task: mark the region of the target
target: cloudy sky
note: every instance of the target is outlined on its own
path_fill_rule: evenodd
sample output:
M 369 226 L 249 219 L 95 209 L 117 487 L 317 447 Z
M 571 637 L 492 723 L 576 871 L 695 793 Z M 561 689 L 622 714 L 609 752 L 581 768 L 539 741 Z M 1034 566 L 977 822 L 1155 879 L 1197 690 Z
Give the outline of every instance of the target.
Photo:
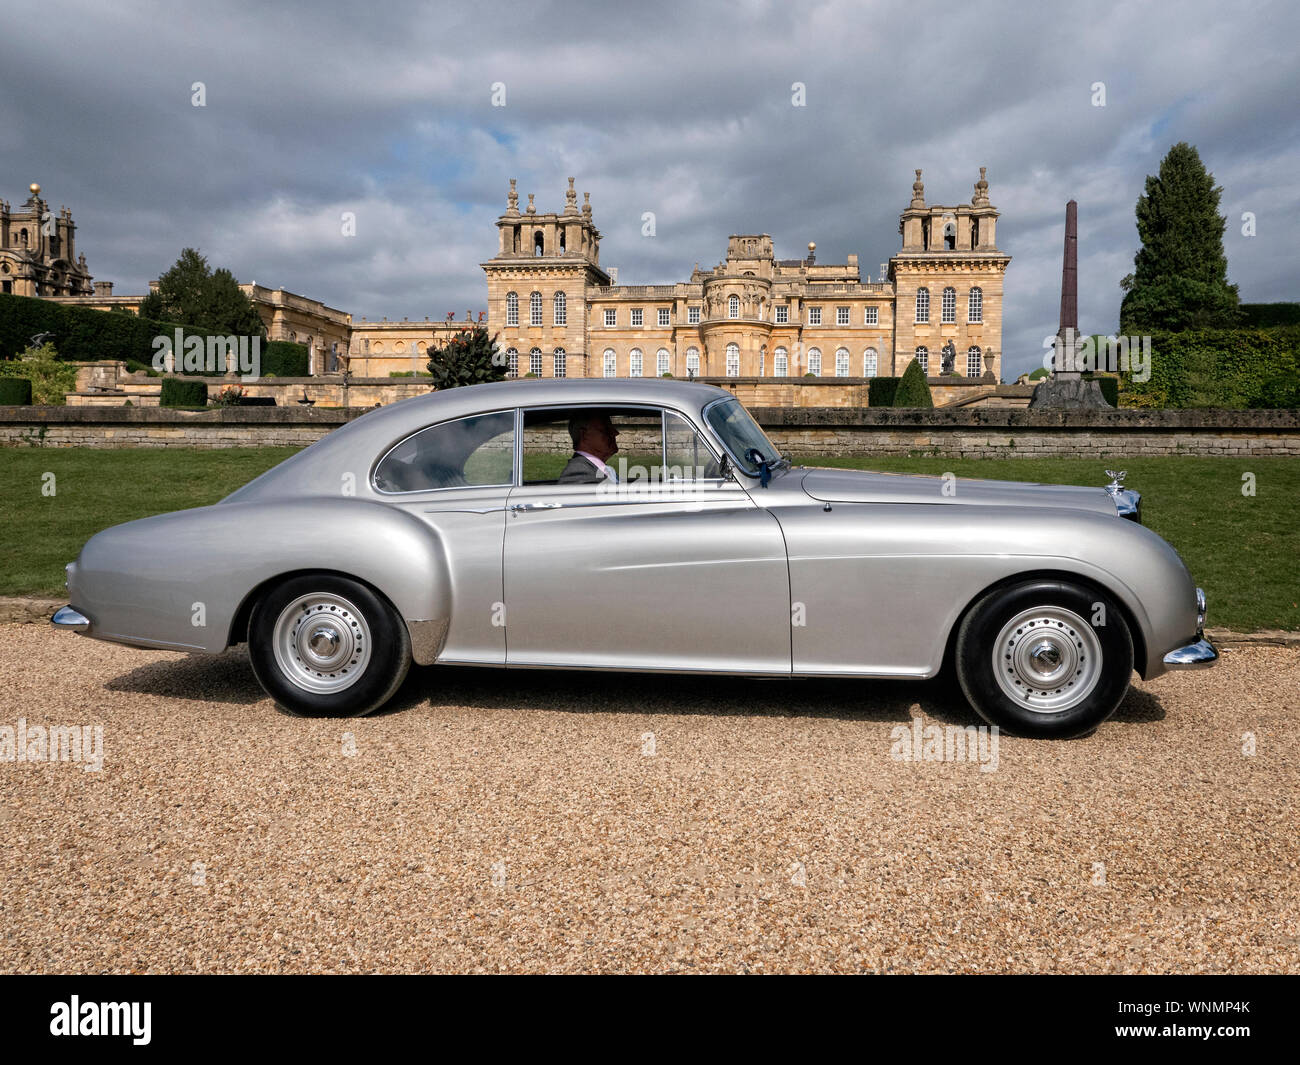
M 1043 337 L 1056 329 L 1064 202 L 1079 200 L 1081 326 L 1090 332 L 1116 329 L 1122 276 L 1132 269 L 1135 200 L 1171 143 L 1191 141 L 1222 186 L 1230 276 L 1246 301 L 1300 300 L 1300 78 L 1295 57 L 1300 11 L 1293 3 L 884 3 L 694 2 L 678 4 L 314 2 L 167 4 L 101 0 L 0 8 L 0 196 L 18 205 L 36 180 L 52 204 L 71 207 L 91 272 L 123 293 L 139 292 L 191 245 L 241 278 L 310 295 L 361 317 L 420 318 L 486 306 L 481 262 L 496 252 L 495 218 L 504 210 L 509 177 L 545 211 L 562 209 L 567 175 L 590 192 L 605 266 L 618 266 L 622 283 L 669 283 L 721 260 L 729 233 L 770 232 L 780 257 L 797 257 L 812 239 L 823 262 L 858 252 L 864 276 L 899 248 L 898 219 L 920 166 L 929 203 L 968 203 L 981 164 L 987 167 L 1002 249 L 1014 255 L 1005 286 L 1004 377 L 1041 364 Z M 657 234 L 642 237 L 642 212 L 656 213 Z M 792 83 L 805 83 L 806 107 L 792 106 Z M 1244 211 L 1256 214 L 1256 236 L 1241 235 Z M 342 235 L 342 213 L 356 214 L 356 236 Z M 203 82 L 207 106 L 193 107 L 193 83 Z M 492 106 L 495 82 L 505 84 L 505 107 Z M 1105 85 L 1105 106 L 1094 106 L 1096 82 Z

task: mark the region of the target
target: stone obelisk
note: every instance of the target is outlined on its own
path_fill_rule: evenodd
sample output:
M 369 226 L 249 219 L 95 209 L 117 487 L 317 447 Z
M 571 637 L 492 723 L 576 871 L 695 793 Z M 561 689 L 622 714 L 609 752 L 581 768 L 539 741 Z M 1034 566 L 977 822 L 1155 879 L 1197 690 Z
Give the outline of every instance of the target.
M 1030 409 L 1050 408 L 1081 409 L 1110 409 L 1096 381 L 1083 379 L 1076 357 L 1079 347 L 1078 317 L 1077 220 L 1077 202 L 1071 199 L 1066 206 L 1066 215 L 1059 324 L 1054 346 L 1052 373 L 1036 386 L 1029 404 Z

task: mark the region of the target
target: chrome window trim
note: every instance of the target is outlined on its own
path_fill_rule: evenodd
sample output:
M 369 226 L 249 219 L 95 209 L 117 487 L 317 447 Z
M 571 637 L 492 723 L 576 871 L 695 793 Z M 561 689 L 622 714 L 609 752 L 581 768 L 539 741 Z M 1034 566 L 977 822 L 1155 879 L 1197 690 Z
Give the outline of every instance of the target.
M 518 408 L 507 407 L 464 415 L 429 424 L 403 437 L 388 447 L 372 465 L 368 477 L 369 488 L 383 497 L 407 497 L 438 492 L 463 491 L 470 489 L 513 488 L 518 478 Z M 512 412 L 516 414 L 514 422 L 515 442 L 515 468 L 512 472 L 512 479 L 510 483 L 453 486 L 397 491 L 390 491 L 380 488 L 376 482 L 378 468 L 396 449 L 424 432 L 460 421 Z

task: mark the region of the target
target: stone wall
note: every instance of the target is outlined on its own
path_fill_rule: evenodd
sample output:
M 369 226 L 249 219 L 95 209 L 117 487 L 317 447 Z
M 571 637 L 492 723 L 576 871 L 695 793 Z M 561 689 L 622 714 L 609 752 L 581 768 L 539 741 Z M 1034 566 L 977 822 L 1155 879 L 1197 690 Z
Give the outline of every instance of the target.
M 1300 456 L 1300 411 L 1118 411 L 1072 412 L 974 408 L 923 411 L 894 409 L 862 410 L 831 408 L 753 408 L 754 414 L 781 450 L 794 456 L 816 454 L 899 455 L 927 453 L 966 457 L 1064 456 L 1115 457 L 1174 455 Z M 230 408 L 190 412 L 151 407 L 0 407 L 0 446 L 169 447 L 218 448 L 309 444 L 334 428 L 363 414 L 365 410 L 312 407 Z

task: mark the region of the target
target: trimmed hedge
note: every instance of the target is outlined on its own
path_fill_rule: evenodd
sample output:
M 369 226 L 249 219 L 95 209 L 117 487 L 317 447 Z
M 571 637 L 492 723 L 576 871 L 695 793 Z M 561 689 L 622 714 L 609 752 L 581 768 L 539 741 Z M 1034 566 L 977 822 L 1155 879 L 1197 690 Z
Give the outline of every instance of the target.
M 1226 329 L 1151 333 L 1151 364 L 1149 381 L 1135 382 L 1130 374 L 1122 375 L 1121 391 L 1126 406 L 1153 408 L 1209 408 L 1250 409 L 1278 402 L 1287 394 L 1283 383 L 1300 375 L 1300 325 L 1264 329 Z M 1266 383 L 1270 383 L 1269 395 L 1264 395 Z M 1280 378 L 1283 386 L 1271 383 Z
M 897 377 L 875 377 L 868 380 L 868 407 L 892 407 L 899 383 L 901 379 Z
M 0 378 L 0 406 L 24 406 L 32 404 L 32 381 L 27 378 L 7 378 Z
M 925 374 L 919 362 L 914 360 L 910 362 L 901 378 L 893 403 L 894 408 L 933 409 L 933 399 Z
M 268 341 L 262 345 L 261 362 L 261 376 L 273 374 L 277 377 L 309 377 L 309 355 L 306 345 L 288 341 Z
M 131 314 L 116 313 L 60 304 L 37 298 L 0 294 L 0 359 L 11 358 L 27 349 L 33 336 L 43 333 L 52 333 L 51 339 L 63 361 L 119 360 L 151 366 L 154 355 L 154 338 L 163 335 L 174 339 L 178 327 L 182 333 L 182 343 L 192 336 L 206 338 L 208 334 L 192 327 L 144 318 Z M 185 371 L 217 376 L 224 375 L 224 368 L 205 368 L 201 370 Z M 263 343 L 264 366 L 269 345 Z M 178 369 L 183 352 L 177 351 Z
M 160 407 L 201 407 L 207 405 L 207 384 L 204 382 L 168 377 L 161 381 Z

